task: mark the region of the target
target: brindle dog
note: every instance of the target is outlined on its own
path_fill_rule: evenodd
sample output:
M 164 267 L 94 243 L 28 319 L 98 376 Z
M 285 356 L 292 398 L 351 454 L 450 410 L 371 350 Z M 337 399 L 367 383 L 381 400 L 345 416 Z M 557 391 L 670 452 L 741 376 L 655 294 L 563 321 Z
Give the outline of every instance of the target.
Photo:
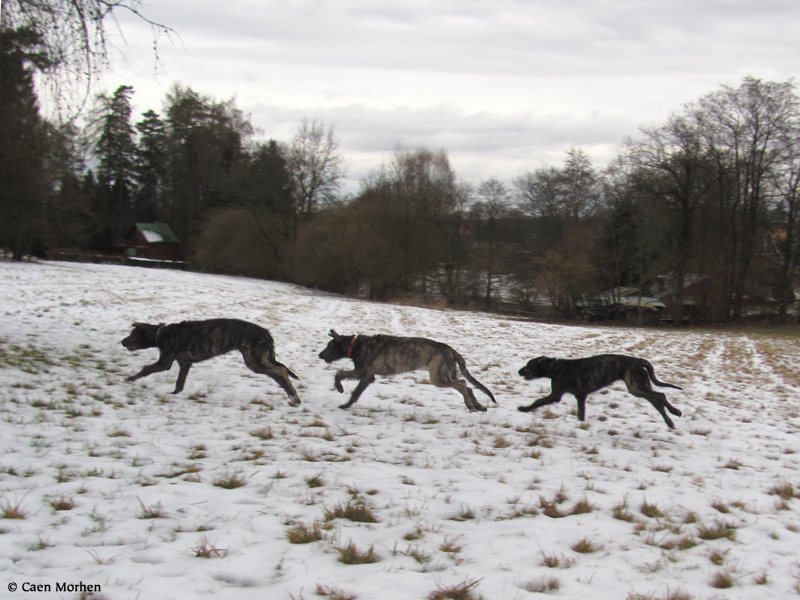
M 154 373 L 169 370 L 177 359 L 180 369 L 173 395 L 182 392 L 191 365 L 234 350 L 240 351 L 246 365 L 251 371 L 269 376 L 281 386 L 287 394 L 290 406 L 298 406 L 301 402 L 289 379 L 297 377 L 292 371 L 275 359 L 274 342 L 268 330 L 251 323 L 234 319 L 211 319 L 202 321 L 186 321 L 170 324 L 133 323 L 133 331 L 120 343 L 130 351 L 156 347 L 161 351 L 158 361 L 142 368 L 140 372 L 125 379 L 131 382 Z
M 661 382 L 656 378 L 653 367 L 648 361 L 639 358 L 613 354 L 605 354 L 586 358 L 569 360 L 551 358 L 543 356 L 529 361 L 518 373 L 527 380 L 546 377 L 551 379 L 551 393 L 528 406 L 519 406 L 518 411 L 528 412 L 540 407 L 560 401 L 563 394 L 570 393 L 576 398 L 578 406 L 578 420 L 585 421 L 585 401 L 588 395 L 619 380 L 624 381 L 631 395 L 648 400 L 660 413 L 669 427 L 674 429 L 674 424 L 667 414 L 666 410 L 677 416 L 682 416 L 682 412 L 671 405 L 664 394 L 653 390 L 650 382 L 659 386 L 683 390 L 678 386 Z
M 345 409 L 354 404 L 369 384 L 374 383 L 376 375 L 393 375 L 425 368 L 430 374 L 431 383 L 438 387 L 450 387 L 462 394 L 465 404 L 470 411 L 487 411 L 478 401 L 464 379 L 459 379 L 459 370 L 470 382 L 496 402 L 491 392 L 468 372 L 463 357 L 448 345 L 423 338 L 376 335 L 372 336 L 360 335 L 341 336 L 331 329 L 329 335 L 333 338 L 318 356 L 329 363 L 345 358 L 352 358 L 354 365 L 353 371 L 340 370 L 335 373 L 334 386 L 340 393 L 344 392 L 341 379 L 355 379 L 360 380 L 347 402 L 339 407 Z

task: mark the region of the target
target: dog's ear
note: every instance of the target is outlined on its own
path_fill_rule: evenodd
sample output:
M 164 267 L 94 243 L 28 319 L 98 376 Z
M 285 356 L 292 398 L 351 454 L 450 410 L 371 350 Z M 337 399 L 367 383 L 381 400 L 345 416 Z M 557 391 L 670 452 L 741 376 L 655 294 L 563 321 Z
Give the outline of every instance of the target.
M 133 328 L 137 328 L 146 325 L 145 323 L 137 322 L 133 322 L 132 325 Z
M 329 336 L 338 341 L 340 338 L 339 334 L 336 333 L 335 330 L 331 329 L 329 333 Z

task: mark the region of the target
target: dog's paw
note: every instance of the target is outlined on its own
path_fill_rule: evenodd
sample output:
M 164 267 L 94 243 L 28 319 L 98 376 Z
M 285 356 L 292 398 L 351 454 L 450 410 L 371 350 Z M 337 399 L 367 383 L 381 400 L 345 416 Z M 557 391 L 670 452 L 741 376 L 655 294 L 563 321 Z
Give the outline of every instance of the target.
M 301 400 L 299 398 L 295 397 L 289 399 L 289 405 L 293 407 L 299 406 L 301 404 Z
M 351 406 L 347 403 L 341 405 L 340 404 L 338 408 L 343 409 L 347 409 Z
M 125 381 L 130 382 L 136 381 L 137 377 L 134 375 L 133 375 L 125 378 Z
M 344 393 L 344 389 L 340 381 L 336 380 L 334 383 L 334 386 L 336 390 L 340 393 Z
M 530 407 L 526 406 L 519 406 L 518 409 L 518 411 L 523 412 L 528 412 L 532 409 Z

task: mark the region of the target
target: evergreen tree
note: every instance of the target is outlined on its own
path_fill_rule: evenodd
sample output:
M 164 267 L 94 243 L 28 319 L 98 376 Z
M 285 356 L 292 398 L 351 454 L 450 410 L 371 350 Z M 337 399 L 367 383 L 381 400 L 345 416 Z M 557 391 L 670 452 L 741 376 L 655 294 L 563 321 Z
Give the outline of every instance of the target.
M 151 109 L 142 114 L 143 119 L 135 125 L 139 135 L 139 141 L 135 152 L 134 169 L 139 187 L 134 206 L 134 213 L 136 220 L 148 221 L 164 220 L 163 191 L 166 176 L 167 138 L 166 125 L 159 115 Z
M 50 67 L 51 63 L 41 48 L 41 36 L 32 29 L 0 29 L 0 245 L 11 250 L 14 258 L 19 259 L 34 248 L 38 233 L 41 229 L 47 185 L 44 161 L 46 146 L 46 135 L 34 90 L 33 75 L 36 69 L 43 70 Z

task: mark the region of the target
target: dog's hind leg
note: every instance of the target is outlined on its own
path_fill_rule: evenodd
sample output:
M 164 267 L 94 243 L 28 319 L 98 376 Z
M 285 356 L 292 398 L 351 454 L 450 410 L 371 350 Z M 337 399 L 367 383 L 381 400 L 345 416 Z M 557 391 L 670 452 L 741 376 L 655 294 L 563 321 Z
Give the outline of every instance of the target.
M 639 371 L 631 376 L 624 379 L 629 392 L 636 397 L 642 398 L 651 403 L 662 416 L 665 422 L 671 429 L 675 428 L 674 423 L 667 414 L 666 410 L 677 416 L 682 416 L 682 412 L 670 404 L 664 394 L 653 390 L 651 386 L 650 380 L 645 371 Z
M 663 393 L 653 392 L 652 398 L 649 394 L 646 396 L 638 396 L 642 397 L 650 402 L 662 416 L 665 422 L 671 430 L 675 428 L 674 423 L 666 413 L 665 406 L 669 405 Z M 680 416 L 680 410 L 679 414 L 676 416 Z
M 291 406 L 296 406 L 300 405 L 301 401 L 289 378 L 289 369 L 282 365 L 276 365 L 263 355 L 248 350 L 242 350 L 242 356 L 247 367 L 252 371 L 257 373 L 266 375 L 272 379 L 286 392 Z
M 437 357 L 428 366 L 431 383 L 436 386 L 442 388 L 451 388 L 457 390 L 462 396 L 466 406 L 470 412 L 480 411 L 484 413 L 487 409 L 477 401 L 472 390 L 467 384 L 466 380 L 459 378 L 457 369 L 457 359 L 452 361 Z
M 274 380 L 286 393 L 289 399 L 289 404 L 292 406 L 299 406 L 301 401 L 289 378 L 290 370 L 283 366 L 271 366 L 260 371 Z
M 179 373 L 175 388 L 172 394 L 178 394 L 184 389 L 185 381 L 192 363 L 191 361 L 178 360 L 179 368 Z
M 464 379 L 458 379 L 455 381 L 447 383 L 435 380 L 435 378 L 431 377 L 432 383 L 438 387 L 443 388 L 451 388 L 459 392 L 462 396 L 466 406 L 470 412 L 474 412 L 478 411 L 482 412 L 486 412 L 488 409 L 478 402 L 472 390 Z
M 482 412 L 486 412 L 488 409 L 478 402 L 471 388 L 470 389 L 465 380 L 461 380 L 450 386 L 460 392 L 464 398 L 465 404 L 470 412 L 478 411 Z
M 374 375 L 365 379 L 361 379 L 356 387 L 353 391 L 350 398 L 346 403 L 339 406 L 342 409 L 346 409 L 353 405 L 358 400 L 360 396 L 363 392 L 369 385 L 375 381 L 375 377 Z

